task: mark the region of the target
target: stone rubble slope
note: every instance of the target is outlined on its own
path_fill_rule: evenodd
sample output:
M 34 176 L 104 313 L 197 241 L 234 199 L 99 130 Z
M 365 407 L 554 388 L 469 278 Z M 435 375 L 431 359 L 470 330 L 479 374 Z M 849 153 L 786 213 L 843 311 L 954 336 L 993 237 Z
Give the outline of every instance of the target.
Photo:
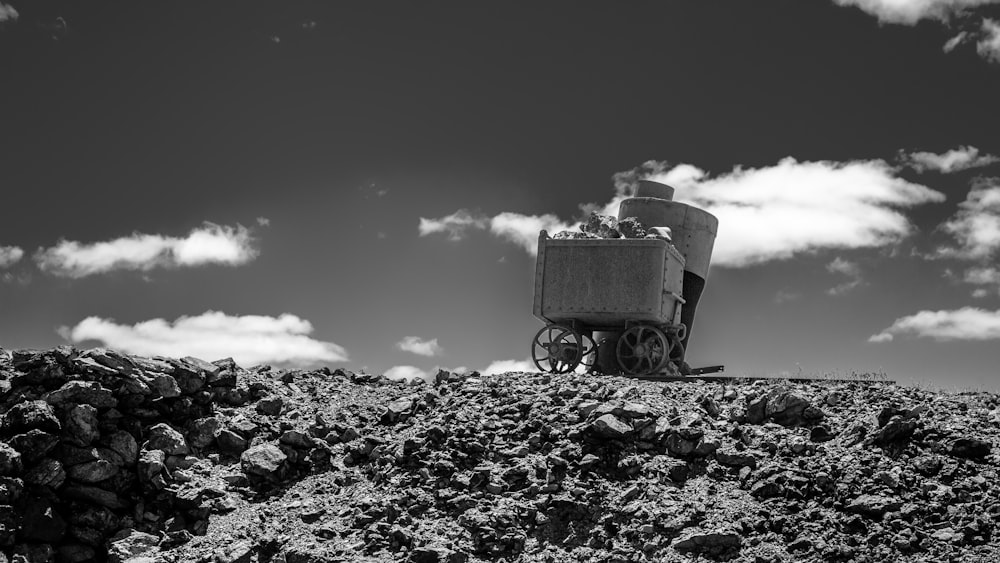
M 792 384 L 787 381 L 642 382 L 619 377 L 512 373 L 487 377 L 440 372 L 434 384 L 410 385 L 344 370 L 290 371 L 259 367 L 244 370 L 230 360 L 142 358 L 99 348 L 83 352 L 65 346 L 56 350 L 0 352 L 0 562 L 103 561 L 140 563 L 198 561 L 215 563 L 361 561 L 463 562 L 486 561 L 949 561 L 1000 561 L 1000 542 L 992 535 L 1000 507 L 996 446 L 1000 432 L 1000 397 L 991 393 L 943 393 L 876 382 Z

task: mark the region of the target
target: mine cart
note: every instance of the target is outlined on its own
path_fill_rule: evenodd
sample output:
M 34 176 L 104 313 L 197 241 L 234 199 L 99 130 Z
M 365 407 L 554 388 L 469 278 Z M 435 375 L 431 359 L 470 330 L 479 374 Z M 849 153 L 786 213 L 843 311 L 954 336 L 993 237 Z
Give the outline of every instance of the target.
M 641 225 L 651 233 L 644 238 L 589 238 L 590 233 L 567 233 L 568 237 L 549 238 L 545 231 L 540 232 L 536 267 L 533 315 L 547 324 L 533 337 L 532 358 L 539 370 L 565 374 L 582 365 L 588 370 L 637 376 L 700 375 L 722 371 L 722 365 L 691 369 L 685 360 L 696 312 L 706 282 L 719 223 L 714 215 L 693 205 L 673 200 L 674 188 L 658 181 L 639 180 L 634 196 L 621 200 L 617 221 Z
M 553 239 L 543 230 L 539 235 L 535 279 L 533 315 L 547 324 L 535 335 L 532 345 L 532 359 L 540 370 L 555 373 L 568 373 L 583 365 L 589 370 L 608 371 L 597 364 L 598 346 L 607 349 L 607 356 L 613 356 L 621 372 L 631 375 L 677 372 L 676 367 L 682 360 L 685 325 L 680 322 L 684 301 L 682 295 L 685 259 L 673 245 L 664 239 Z

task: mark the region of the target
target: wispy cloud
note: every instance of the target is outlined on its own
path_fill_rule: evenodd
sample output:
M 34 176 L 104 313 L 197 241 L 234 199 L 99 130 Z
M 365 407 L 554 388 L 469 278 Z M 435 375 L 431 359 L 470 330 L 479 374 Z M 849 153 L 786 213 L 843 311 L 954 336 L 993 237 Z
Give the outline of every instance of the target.
M 796 255 L 823 249 L 880 247 L 892 244 L 912 233 L 914 227 L 899 209 L 945 200 L 943 194 L 921 185 L 906 181 L 896 175 L 897 170 L 882 160 L 837 162 L 829 161 L 801 162 L 786 157 L 774 166 L 755 169 L 736 168 L 732 172 L 713 178 L 693 167 L 681 165 L 653 179 L 666 180 L 677 189 L 677 199 L 703 208 L 719 217 L 720 227 L 712 262 L 719 265 L 738 267 L 791 258 Z
M 961 146 L 940 154 L 923 151 L 908 153 L 900 152 L 900 160 L 918 172 L 933 171 L 948 173 L 986 166 L 1000 162 L 1000 157 L 988 154 L 980 154 L 979 149 L 972 146 Z
M 11 266 L 18 262 L 23 257 L 24 253 L 22 249 L 16 246 L 0 246 L 0 268 L 6 268 Z
M 826 265 L 827 272 L 848 276 L 848 280 L 838 285 L 827 290 L 827 293 L 834 296 L 846 293 L 853 289 L 862 285 L 863 279 L 859 265 L 855 262 L 849 261 L 837 256 L 833 261 Z
M 946 53 L 950 53 L 956 48 L 964 43 L 968 40 L 970 36 L 969 32 L 962 31 L 950 39 L 943 45 L 942 50 Z
M 396 381 L 404 381 L 409 382 L 415 379 L 421 379 L 427 382 L 431 382 L 433 375 L 430 371 L 425 370 L 409 365 L 392 366 L 383 373 L 384 377 Z
M 837 5 L 856 7 L 877 18 L 882 23 L 914 26 L 923 20 L 936 21 L 948 28 L 960 28 L 960 31 L 943 45 L 943 52 L 950 53 L 962 45 L 974 43 L 979 56 L 989 62 L 1000 63 L 1000 22 L 977 14 L 976 9 L 991 5 L 1000 4 L 1000 0 L 833 0 Z
M 982 298 L 986 297 L 992 293 L 1000 294 L 1000 270 L 995 266 L 972 267 L 965 271 L 963 277 L 963 282 L 976 286 L 988 286 L 986 287 L 976 287 L 971 294 L 974 298 Z
M 990 260 L 1000 252 L 1000 178 L 977 178 L 965 201 L 959 204 L 959 209 L 955 215 L 943 224 L 940 228 L 954 237 L 959 246 L 945 246 L 937 249 L 936 257 L 950 257 L 973 260 Z
M 74 326 L 61 328 L 59 333 L 72 342 L 97 341 L 108 347 L 138 355 L 180 357 L 189 355 L 208 360 L 232 357 L 239 363 L 246 366 L 263 363 L 306 365 L 322 362 L 338 362 L 348 360 L 348 355 L 344 348 L 334 343 L 317 340 L 309 336 L 314 330 L 310 322 L 291 314 L 283 314 L 277 317 L 254 315 L 231 316 L 222 312 L 208 311 L 200 315 L 180 317 L 172 322 L 157 318 L 130 325 L 95 316 L 88 317 Z
M 0 23 L 8 21 L 16 21 L 19 17 L 19 13 L 13 6 L 0 2 Z
M 995 284 L 1000 286 L 1000 270 L 996 267 L 979 267 L 977 268 L 971 268 L 965 271 L 963 280 L 967 283 L 978 285 L 990 285 Z
M 401 350 L 424 356 L 431 357 L 441 354 L 443 351 L 436 338 L 427 340 L 422 339 L 416 336 L 406 336 L 401 341 L 396 344 L 396 347 Z
M 157 268 L 173 268 L 217 264 L 233 266 L 245 264 L 258 256 L 250 231 L 241 225 L 234 227 L 206 223 L 201 227 L 194 229 L 185 237 L 176 237 L 135 233 L 129 236 L 101 242 L 91 243 L 63 240 L 54 246 L 38 250 L 34 256 L 35 261 L 42 270 L 55 275 L 76 278 L 118 270 L 147 271 Z
M 469 369 L 463 366 L 452 368 L 437 366 L 429 370 L 425 370 L 411 365 L 392 366 L 382 374 L 390 380 L 410 382 L 416 379 L 420 379 L 432 384 L 437 373 L 441 370 L 453 373 L 467 373 Z
M 580 226 L 579 222 L 572 223 L 563 221 L 553 214 L 530 215 L 513 212 L 503 212 L 491 217 L 481 213 L 474 213 L 464 209 L 460 209 L 454 213 L 437 219 L 420 218 L 418 229 L 420 237 L 438 233 L 446 235 L 449 240 L 455 241 L 462 240 L 470 230 L 489 230 L 493 235 L 516 244 L 533 256 L 536 252 L 538 234 L 542 230 L 546 230 L 551 234 L 559 231 L 574 229 Z
M 791 290 L 783 289 L 778 290 L 773 299 L 774 303 L 781 304 L 798 300 L 802 298 L 802 294 Z
M 971 307 L 964 307 L 956 310 L 922 311 L 915 314 L 897 319 L 891 326 L 881 332 L 870 337 L 869 342 L 875 343 L 892 341 L 895 336 L 906 335 L 930 338 L 940 341 L 952 341 L 961 340 L 980 341 L 1000 339 L 1000 310 L 992 311 Z
M 1000 22 L 992 19 L 983 19 L 980 31 L 977 37 L 976 44 L 977 53 L 983 58 L 994 63 L 1000 63 Z
M 840 6 L 854 6 L 873 16 L 878 18 L 880 22 L 893 24 L 914 25 L 923 20 L 936 20 L 946 23 L 956 16 L 966 12 L 971 9 L 990 4 L 996 4 L 999 0 L 832 0 Z
M 490 230 L 492 234 L 516 244 L 533 256 L 537 251 L 537 239 L 541 230 L 547 230 L 550 235 L 560 231 L 569 230 L 577 230 L 580 224 L 579 222 L 573 223 L 564 222 L 554 215 L 550 214 L 540 215 L 528 215 L 512 212 L 504 212 L 493 217 L 490 221 Z
M 489 376 L 512 372 L 537 372 L 538 370 L 530 360 L 501 360 L 490 363 L 481 373 L 485 376 Z
M 450 215 L 436 219 L 420 218 L 419 229 L 420 236 L 425 236 L 436 233 L 445 233 L 450 240 L 457 241 L 462 239 L 470 229 L 485 229 L 489 222 L 488 218 L 480 213 L 474 213 L 464 209 L 460 209 Z
M 898 178 L 897 169 L 882 160 L 838 162 L 827 161 L 801 162 L 789 157 L 770 167 L 737 169 L 714 177 L 689 163 L 673 166 L 651 161 L 634 170 L 615 174 L 615 193 L 607 204 L 582 204 L 579 208 L 598 210 L 606 214 L 617 214 L 617 204 L 631 193 L 631 182 L 647 177 L 676 187 L 676 199 L 705 209 L 720 218 L 720 226 L 712 263 L 722 266 L 741 267 L 790 258 L 797 254 L 830 248 L 863 248 L 889 245 L 910 234 L 914 227 L 899 210 L 924 203 L 943 201 L 944 195 L 927 187 Z M 462 237 L 443 226 L 453 224 L 468 228 L 490 229 L 493 234 L 513 241 L 533 255 L 539 230 L 545 228 L 551 232 L 576 228 L 580 224 L 563 221 L 554 215 L 528 215 L 506 212 L 489 219 L 460 211 L 438 220 L 421 219 L 420 233 L 449 232 L 456 241 Z

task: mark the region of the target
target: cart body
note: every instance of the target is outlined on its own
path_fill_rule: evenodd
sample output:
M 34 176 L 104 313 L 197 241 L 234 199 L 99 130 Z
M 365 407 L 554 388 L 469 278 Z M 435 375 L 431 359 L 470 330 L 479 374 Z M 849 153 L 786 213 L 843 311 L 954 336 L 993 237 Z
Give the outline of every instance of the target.
M 662 239 L 551 239 L 543 230 L 539 236 L 535 278 L 533 314 L 545 323 L 573 326 L 582 331 L 624 330 L 630 323 L 668 326 L 680 324 L 685 259 L 673 245 Z

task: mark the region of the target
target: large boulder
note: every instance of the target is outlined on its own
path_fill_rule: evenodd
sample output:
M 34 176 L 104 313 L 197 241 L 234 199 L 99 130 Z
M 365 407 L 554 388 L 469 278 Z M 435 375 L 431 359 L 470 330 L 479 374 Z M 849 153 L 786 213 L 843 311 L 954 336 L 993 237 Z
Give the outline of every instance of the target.
M 165 398 L 174 398 L 181 396 L 181 390 L 175 378 L 170 375 L 162 373 L 153 372 L 148 374 L 148 385 L 151 390 L 157 394 Z
M 221 424 L 218 418 L 214 417 L 206 417 L 194 421 L 191 425 L 191 429 L 188 435 L 188 441 L 191 446 L 200 449 L 205 448 L 212 444 L 215 440 L 220 431 Z
M 592 422 L 588 427 L 594 435 L 600 438 L 614 440 L 622 440 L 628 437 L 632 433 L 633 429 L 629 424 L 613 414 L 604 414 Z
M 157 547 L 160 541 L 159 537 L 154 535 L 130 529 L 122 531 L 114 537 L 108 548 L 108 563 L 121 563 L 151 551 Z
M 241 466 L 244 472 L 251 481 L 264 481 L 274 483 L 279 481 L 283 478 L 286 466 L 287 456 L 275 444 L 260 444 L 245 451 L 241 456 Z
M 788 427 L 809 426 L 819 423 L 825 416 L 822 410 L 813 405 L 809 401 L 785 388 L 778 387 L 763 395 L 749 397 L 746 408 L 746 417 L 748 422 L 752 424 L 760 424 L 769 420 Z
M 158 423 L 149 430 L 147 441 L 143 446 L 144 449 L 156 449 L 164 451 L 168 455 L 181 455 L 188 454 L 190 450 L 183 436 L 176 430 L 166 423 Z
M 107 439 L 107 446 L 120 457 L 124 465 L 129 466 L 133 465 L 136 461 L 139 449 L 135 438 L 130 434 L 122 429 L 111 434 Z
M 281 414 L 284 406 L 283 398 L 276 396 L 261 399 L 256 405 L 256 411 L 261 414 L 269 416 L 277 416 Z
M 97 415 L 97 409 L 89 404 L 74 405 L 68 412 L 65 418 L 64 432 L 63 436 L 66 441 L 72 444 L 83 447 L 88 446 L 100 437 L 99 423 Z
M 881 495 L 863 494 L 852 500 L 846 507 L 847 511 L 874 518 L 880 519 L 885 513 L 897 510 L 904 504 L 898 499 Z
M 988 442 L 978 438 L 962 437 L 952 441 L 949 447 L 949 452 L 951 456 L 976 460 L 981 460 L 990 454 L 992 445 Z
M 24 474 L 24 481 L 32 485 L 49 487 L 53 489 L 57 489 L 65 482 L 67 475 L 62 464 L 57 460 L 50 458 L 45 458 Z
M 25 463 L 30 464 L 38 460 L 43 458 L 59 444 L 59 437 L 53 434 L 36 429 L 32 429 L 27 432 L 13 436 L 9 441 L 10 446 L 20 452 Z
M 116 493 L 97 487 L 85 485 L 71 485 L 67 484 L 62 490 L 62 494 L 67 498 L 79 500 L 117 510 L 125 508 L 126 504 Z
M 117 457 L 111 450 L 100 448 L 98 451 L 98 459 L 71 466 L 67 469 L 67 473 L 70 478 L 76 481 L 84 483 L 97 483 L 110 478 L 118 474 L 120 461 Z
M 70 381 L 58 389 L 44 395 L 42 399 L 53 405 L 59 405 L 67 403 L 87 404 L 99 409 L 115 407 L 118 403 L 110 390 L 104 388 L 99 382 Z
M 20 473 L 22 466 L 21 454 L 15 449 L 4 443 L 0 442 L 0 476 L 15 476 Z
M 0 427 L 6 433 L 13 434 L 35 429 L 47 432 L 59 432 L 62 428 L 53 408 L 46 401 L 34 400 L 16 404 L 4 415 Z
M 381 419 L 382 424 L 393 424 L 405 420 L 412 412 L 415 406 L 415 401 L 411 398 L 399 398 L 390 403 L 383 412 Z
M 137 464 L 137 471 L 140 482 L 151 482 L 164 470 L 166 462 L 166 456 L 164 452 L 156 449 L 148 450 L 143 449 L 140 453 Z
M 686 534 L 673 544 L 674 549 L 685 553 L 700 554 L 716 557 L 730 555 L 739 551 L 742 545 L 742 537 L 736 533 L 724 531 L 715 531 L 703 532 L 699 531 Z

